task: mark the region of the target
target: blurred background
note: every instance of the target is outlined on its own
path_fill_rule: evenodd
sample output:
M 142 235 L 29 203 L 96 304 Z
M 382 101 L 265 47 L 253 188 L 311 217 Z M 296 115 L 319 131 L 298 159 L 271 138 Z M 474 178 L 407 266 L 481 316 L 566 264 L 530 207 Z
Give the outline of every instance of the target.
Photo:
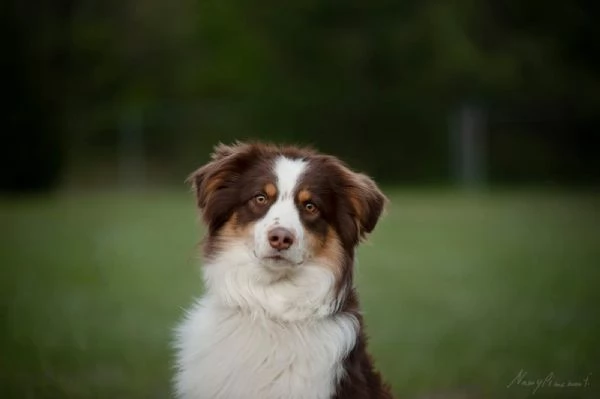
M 375 177 L 391 200 L 390 209 L 367 245 L 359 251 L 358 283 L 377 364 L 400 397 L 491 398 L 597 398 L 600 381 L 600 270 L 600 134 L 600 5 L 591 1 L 554 2 L 505 0 L 405 1 L 302 1 L 170 0 L 40 1 L 6 0 L 0 4 L 3 94 L 0 160 L 0 397 L 12 398 L 170 398 L 171 329 L 201 287 L 196 244 L 203 234 L 185 176 L 206 161 L 215 143 L 251 139 L 312 145 Z M 550 378 L 554 383 L 536 389 L 526 383 Z

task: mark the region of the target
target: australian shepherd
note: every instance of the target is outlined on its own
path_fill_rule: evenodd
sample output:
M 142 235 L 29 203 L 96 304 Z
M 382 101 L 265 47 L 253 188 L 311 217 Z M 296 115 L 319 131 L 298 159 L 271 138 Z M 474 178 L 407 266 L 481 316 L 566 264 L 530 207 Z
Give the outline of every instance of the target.
M 178 398 L 189 399 L 343 399 L 392 398 L 390 389 L 382 380 L 367 352 L 362 318 L 353 281 L 353 271 L 356 247 L 375 227 L 387 200 L 373 181 L 365 175 L 353 171 L 337 158 L 305 148 L 257 143 L 236 143 L 216 146 L 209 163 L 194 172 L 190 177 L 207 231 L 203 246 L 204 295 L 188 311 L 184 320 L 177 328 L 177 370 L 174 387 Z

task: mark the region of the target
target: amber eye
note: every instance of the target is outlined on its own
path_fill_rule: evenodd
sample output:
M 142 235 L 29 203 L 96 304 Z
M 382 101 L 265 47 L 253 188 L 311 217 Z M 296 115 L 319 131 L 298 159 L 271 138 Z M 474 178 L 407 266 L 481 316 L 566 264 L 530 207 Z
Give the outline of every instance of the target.
M 310 213 L 314 213 L 317 211 L 317 207 L 311 202 L 306 202 L 304 205 L 305 210 Z
M 266 204 L 268 200 L 265 194 L 257 194 L 254 198 L 255 203 L 259 204 L 260 205 L 264 205 Z

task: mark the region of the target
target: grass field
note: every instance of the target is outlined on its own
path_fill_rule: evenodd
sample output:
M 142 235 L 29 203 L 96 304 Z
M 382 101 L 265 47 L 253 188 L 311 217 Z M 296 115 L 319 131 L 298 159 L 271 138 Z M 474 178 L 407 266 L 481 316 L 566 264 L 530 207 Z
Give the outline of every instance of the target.
M 477 391 L 482 398 L 600 398 L 600 197 L 592 195 L 522 192 L 470 195 L 448 192 L 387 190 L 393 204 L 368 244 L 359 251 L 358 281 L 373 352 L 378 365 L 400 396 L 413 398 L 428 392 Z M 201 233 L 190 195 L 157 192 L 140 194 L 74 194 L 51 197 L 0 201 L 0 398 L 168 398 L 172 363 L 169 343 L 172 327 L 182 314 L 182 309 L 201 291 L 196 246 Z M 534 387 L 508 386 L 522 369 L 529 374 L 522 381 L 554 375 L 554 381 L 581 381 L 588 376 L 591 387 L 542 387 L 533 395 Z

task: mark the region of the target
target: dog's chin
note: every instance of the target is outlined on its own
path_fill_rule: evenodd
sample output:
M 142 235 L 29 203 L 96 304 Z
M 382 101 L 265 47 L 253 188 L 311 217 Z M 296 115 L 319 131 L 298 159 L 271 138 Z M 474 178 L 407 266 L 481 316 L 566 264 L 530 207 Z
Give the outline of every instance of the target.
M 284 255 L 278 254 L 269 254 L 262 256 L 256 256 L 261 266 L 262 266 L 268 271 L 276 275 L 286 275 L 294 272 L 303 262 L 302 260 L 299 261 L 291 258 Z

